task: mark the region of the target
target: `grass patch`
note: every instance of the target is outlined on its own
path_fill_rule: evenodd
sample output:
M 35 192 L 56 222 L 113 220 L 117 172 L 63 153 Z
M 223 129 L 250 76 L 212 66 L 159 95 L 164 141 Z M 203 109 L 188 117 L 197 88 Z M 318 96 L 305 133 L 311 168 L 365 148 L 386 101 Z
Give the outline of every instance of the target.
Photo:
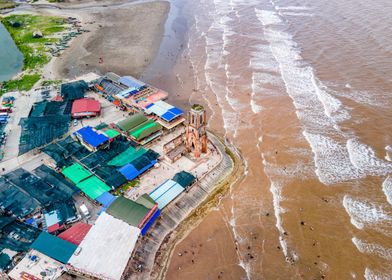
M 57 33 L 65 30 L 66 26 L 63 18 L 48 16 L 42 16 L 25 14 L 23 15 L 13 15 L 1 18 L 1 20 L 15 42 L 17 46 L 24 56 L 24 63 L 23 70 L 32 69 L 36 69 L 37 67 L 41 67 L 48 63 L 51 57 L 47 52 L 46 44 L 50 43 L 52 44 L 58 42 L 59 38 L 52 37 Z M 36 31 L 40 31 L 44 37 L 41 38 L 34 38 L 32 34 Z M 11 22 L 17 22 L 22 25 L 18 27 L 13 27 Z
M 27 91 L 31 89 L 38 81 L 41 77 L 40 74 L 30 74 L 32 75 L 25 74 L 27 75 L 23 75 L 20 79 L 15 80 L 11 80 L 3 82 L 2 88 L 0 89 L 0 93 L 2 94 L 6 92 L 18 90 L 21 91 Z

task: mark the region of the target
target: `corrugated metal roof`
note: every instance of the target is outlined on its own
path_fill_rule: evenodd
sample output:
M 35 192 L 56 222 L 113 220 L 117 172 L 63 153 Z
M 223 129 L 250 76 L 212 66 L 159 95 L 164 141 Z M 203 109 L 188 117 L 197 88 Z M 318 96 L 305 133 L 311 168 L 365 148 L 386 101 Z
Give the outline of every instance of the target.
M 104 130 L 104 134 L 110 138 L 111 139 L 112 139 L 118 136 L 119 135 L 121 134 L 117 131 L 113 129 L 109 129 L 105 131 Z
M 57 236 L 60 238 L 76 245 L 79 245 L 92 227 L 93 226 L 82 222 L 78 222 L 71 227 L 60 234 Z
M 150 197 L 155 200 L 158 204 L 158 208 L 162 209 L 169 203 L 185 190 L 183 187 L 176 182 L 172 180 L 167 180 L 165 182 L 150 193 Z
M 150 210 L 144 206 L 135 202 L 124 197 L 119 197 L 107 208 L 106 212 L 114 217 L 122 220 L 130 225 L 137 227 L 143 220 Z
M 100 112 L 101 108 L 99 101 L 93 99 L 87 98 L 82 98 L 84 99 L 80 99 L 73 101 L 71 114 L 74 114 L 88 112 L 96 112 L 96 113 Z
M 117 123 L 117 125 L 122 131 L 126 131 L 125 132 L 130 130 L 147 121 L 148 119 L 141 113 L 140 113 L 132 116 Z
M 156 202 L 147 194 L 144 194 L 140 196 L 136 199 L 136 202 L 140 204 L 145 206 L 146 208 L 151 209 L 155 206 Z
M 62 263 L 66 264 L 73 254 L 77 247 L 77 246 L 69 242 L 64 240 L 45 232 L 42 232 L 31 246 L 31 248 L 36 250 Z
M 130 88 L 139 88 L 145 85 L 146 84 L 130 76 L 124 76 L 119 79 L 119 81 L 120 83 Z
M 105 279 L 120 280 L 140 234 L 140 229 L 132 226 L 103 212 L 98 218 L 94 225 L 79 245 L 80 251 L 79 255 L 73 255 L 69 262 L 76 270 L 78 270 L 100 276 Z
M 160 117 L 166 121 L 170 122 L 171 121 L 175 118 L 183 114 L 183 111 L 180 109 L 171 105 L 166 102 L 162 101 L 158 101 L 156 102 L 151 104 L 146 107 L 146 113 L 151 114 L 151 113 L 156 115 L 156 116 Z

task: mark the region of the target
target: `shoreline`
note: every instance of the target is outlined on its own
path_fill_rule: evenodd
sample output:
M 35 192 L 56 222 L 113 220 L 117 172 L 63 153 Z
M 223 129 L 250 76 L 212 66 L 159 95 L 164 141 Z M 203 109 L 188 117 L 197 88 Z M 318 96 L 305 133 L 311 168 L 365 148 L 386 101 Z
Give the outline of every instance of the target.
M 224 181 L 219 183 L 214 187 L 213 192 L 208 196 L 206 200 L 202 201 L 200 205 L 192 211 L 192 213 L 185 219 L 181 223 L 177 228 L 173 238 L 166 244 L 161 244 L 167 246 L 169 248 L 166 254 L 167 258 L 163 261 L 158 259 L 157 261 L 164 264 L 156 279 L 165 279 L 168 270 L 172 260 L 172 257 L 177 246 L 182 241 L 202 222 L 206 215 L 210 213 L 214 208 L 218 206 L 223 198 L 229 193 L 230 189 L 241 182 L 244 178 L 244 174 L 245 166 L 240 154 L 236 151 L 237 155 L 233 156 L 229 155 L 232 159 L 234 164 L 232 172 L 222 180 Z M 233 182 L 229 182 L 232 177 L 236 180 Z M 236 147 L 231 144 L 232 148 L 237 149 Z M 240 161 L 243 164 L 239 164 Z M 235 175 L 241 175 L 238 177 Z
M 172 255 L 177 244 L 181 242 L 197 225 L 201 223 L 206 215 L 218 205 L 234 184 L 240 182 L 243 177 L 244 165 L 240 155 L 235 147 L 231 144 L 228 146 L 224 144 L 222 138 L 209 131 L 210 140 L 217 149 L 221 153 L 222 157 L 221 161 L 207 174 L 190 190 L 186 197 L 180 198 L 177 203 L 170 207 L 164 212 L 160 219 L 153 227 L 148 236 L 139 241 L 128 264 L 128 274 L 124 274 L 134 279 L 163 279 L 172 260 Z M 180 205 L 187 205 L 193 203 L 189 212 Z M 142 263 L 142 272 L 136 268 Z M 229 178 L 235 178 L 232 182 Z

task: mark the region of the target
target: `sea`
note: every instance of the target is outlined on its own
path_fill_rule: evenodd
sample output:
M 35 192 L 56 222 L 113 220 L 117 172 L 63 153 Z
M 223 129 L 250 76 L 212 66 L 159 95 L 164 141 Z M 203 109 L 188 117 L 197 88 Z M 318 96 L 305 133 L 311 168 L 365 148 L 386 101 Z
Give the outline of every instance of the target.
M 6 29 L 3 24 L 0 23 L 0 82 L 9 80 L 10 79 L 19 72 L 21 71 L 23 64 L 23 55 L 18 49 L 10 35 Z
M 171 92 L 170 102 L 186 107 L 194 103 L 202 103 L 208 109 L 209 129 L 216 131 L 238 147 L 243 157 L 246 170 L 244 179 L 238 184 L 231 187 L 229 194 L 178 246 L 177 251 L 198 240 L 208 248 L 190 265 L 174 253 L 166 279 L 392 279 L 392 34 L 392 2 L 388 0 L 300 0 L 189 0 L 185 1 L 172 1 L 158 64 L 152 67 L 144 78 Z

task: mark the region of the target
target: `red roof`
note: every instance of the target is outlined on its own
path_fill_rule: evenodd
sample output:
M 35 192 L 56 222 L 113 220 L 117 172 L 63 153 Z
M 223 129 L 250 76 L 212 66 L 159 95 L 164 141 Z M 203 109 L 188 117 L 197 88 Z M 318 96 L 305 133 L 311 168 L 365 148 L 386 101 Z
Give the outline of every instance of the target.
M 80 222 L 75 224 L 70 228 L 58 235 L 58 237 L 62 239 L 70 242 L 76 245 L 79 245 L 89 231 L 92 226 L 88 224 Z
M 78 113 L 89 112 L 100 112 L 101 108 L 99 101 L 92 99 L 86 98 L 82 98 L 84 99 L 79 99 L 74 101 L 72 107 L 72 114 Z
M 51 100 L 54 101 L 59 102 L 63 101 L 63 99 L 61 95 L 57 95 Z
M 48 227 L 48 232 L 51 233 L 63 228 L 65 226 L 58 224 L 60 223 L 55 223 L 57 224 L 54 224 Z

